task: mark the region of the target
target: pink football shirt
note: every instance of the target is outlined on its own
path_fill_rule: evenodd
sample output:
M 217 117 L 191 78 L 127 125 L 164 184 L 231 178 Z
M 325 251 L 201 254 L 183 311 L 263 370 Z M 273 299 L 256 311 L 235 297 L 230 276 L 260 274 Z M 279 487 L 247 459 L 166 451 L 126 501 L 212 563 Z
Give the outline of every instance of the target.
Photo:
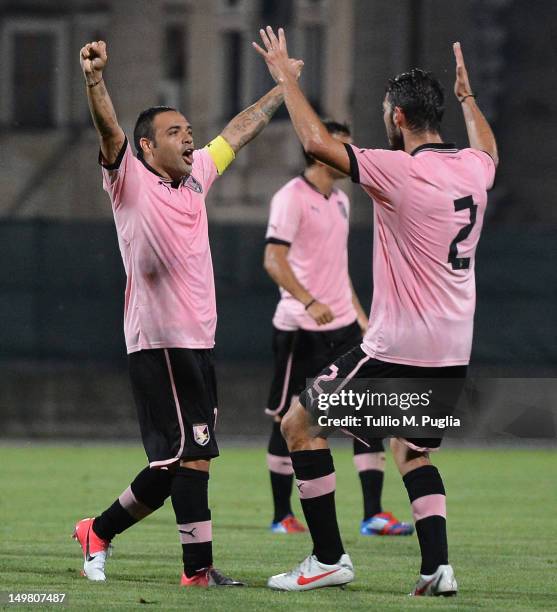
M 471 351 L 475 305 L 475 254 L 480 235 L 487 202 L 487 190 L 493 186 L 496 165 L 487 153 L 469 148 L 459 151 L 449 144 L 427 144 L 419 147 L 411 155 L 401 151 L 362 149 L 347 145 L 351 163 L 352 179 L 360 184 L 374 201 L 374 233 L 373 256 L 374 291 L 369 327 L 361 347 L 369 356 L 383 361 L 427 367 L 468 365 Z
M 125 296 L 124 329 L 128 354 L 143 349 L 170 348 L 213 348 L 217 320 L 213 269 L 209 243 L 205 196 L 217 176 L 215 164 L 206 149 L 194 152 L 192 171 L 189 177 L 177 185 L 161 177 L 152 169 L 133 155 L 127 139 L 116 162 L 111 166 L 103 165 L 103 187 L 110 195 L 121 253 L 127 277 Z
M 349 229 L 349 200 L 345 192 L 335 189 L 328 198 L 322 194 L 301 175 L 291 180 L 275 194 L 271 202 L 271 209 L 266 236 L 267 242 L 290 245 L 287 259 L 297 279 L 316 299 L 330 307 L 335 317 L 332 322 L 319 326 L 305 310 L 304 305 L 283 289 L 280 289 L 281 297 L 273 319 L 273 324 L 277 329 L 288 330 L 303 329 L 313 331 L 324 331 L 341 328 L 355 322 L 357 315 L 352 300 L 352 294 L 349 279 L 347 245 Z

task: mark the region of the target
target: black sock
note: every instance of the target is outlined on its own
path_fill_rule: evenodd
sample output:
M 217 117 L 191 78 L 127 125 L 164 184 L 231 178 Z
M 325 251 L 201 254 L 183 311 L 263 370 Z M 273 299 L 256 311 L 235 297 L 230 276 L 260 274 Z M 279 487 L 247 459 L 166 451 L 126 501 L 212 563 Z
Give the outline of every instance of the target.
M 335 503 L 335 475 L 332 457 L 328 449 L 307 451 L 297 451 L 291 453 L 292 464 L 297 478 L 297 484 L 304 513 L 312 538 L 314 547 L 313 552 L 319 561 L 326 564 L 336 564 L 344 552 L 337 521 Z
M 293 474 L 287 475 L 270 471 L 270 478 L 273 497 L 274 507 L 273 524 L 281 521 L 287 516 L 293 514 L 290 501 L 293 481 Z
M 277 523 L 284 519 L 287 515 L 292 514 L 291 501 L 290 503 L 293 480 L 293 469 L 286 442 L 281 434 L 279 422 L 274 422 L 271 435 L 268 446 L 267 462 L 270 474 L 270 478 L 273 497 L 274 509 L 273 523 Z
M 212 552 L 211 513 L 208 506 L 208 484 L 209 476 L 208 472 L 181 467 L 176 470 L 171 487 L 171 497 L 174 510 L 183 553 L 184 572 L 189 579 L 200 570 L 211 566 L 213 561 Z
M 363 520 L 367 520 L 376 514 L 382 512 L 381 500 L 384 477 L 384 465 L 385 461 L 383 451 L 384 451 L 382 439 L 369 439 L 369 447 L 355 438 L 353 442 L 354 459 L 354 463 L 359 475 L 361 484 L 364 510 Z
M 432 465 L 426 465 L 407 473 L 403 478 L 412 507 L 416 529 L 421 551 L 422 561 L 420 573 L 426 575 L 430 575 L 434 573 L 439 565 L 448 565 L 448 549 L 446 527 L 445 491 L 441 477 L 436 467 Z
M 363 520 L 367 520 L 373 516 L 382 512 L 381 497 L 384 477 L 384 473 L 379 470 L 366 470 L 359 473 L 362 491 L 364 511 Z
M 109 541 L 119 534 L 163 505 L 166 498 L 170 495 L 171 475 L 167 470 L 152 469 L 148 467 L 140 472 L 128 488 L 121 494 L 117 500 L 99 516 L 94 519 L 93 530 L 98 537 Z

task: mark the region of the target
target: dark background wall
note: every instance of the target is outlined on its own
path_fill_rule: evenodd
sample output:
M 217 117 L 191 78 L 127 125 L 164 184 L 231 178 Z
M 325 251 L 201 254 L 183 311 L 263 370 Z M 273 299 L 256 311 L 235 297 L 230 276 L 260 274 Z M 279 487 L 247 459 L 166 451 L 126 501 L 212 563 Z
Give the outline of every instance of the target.
M 125 350 L 122 328 L 124 276 L 114 228 L 111 222 L 67 222 L 35 220 L 31 221 L 4 221 L 0 223 L 0 258 L 5 264 L 0 269 L 0 360 L 93 362 L 121 362 Z M 527 368 L 557 365 L 557 274 L 556 269 L 557 249 L 553 231 L 540 228 L 503 228 L 488 222 L 481 239 L 476 268 L 478 297 L 473 361 L 478 364 Z M 270 362 L 270 323 L 278 295 L 276 288 L 261 267 L 265 230 L 260 226 L 212 224 L 211 239 L 216 279 L 219 316 L 216 353 L 221 361 Z M 351 275 L 365 308 L 369 308 L 372 289 L 371 258 L 371 228 L 357 227 L 351 232 L 350 245 Z

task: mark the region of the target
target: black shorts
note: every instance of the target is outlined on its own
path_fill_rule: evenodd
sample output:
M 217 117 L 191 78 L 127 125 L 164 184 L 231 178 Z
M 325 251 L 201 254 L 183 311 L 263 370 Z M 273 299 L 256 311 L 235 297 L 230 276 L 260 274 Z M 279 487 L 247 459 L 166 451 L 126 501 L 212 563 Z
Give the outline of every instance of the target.
M 211 459 L 218 456 L 219 452 L 214 432 L 217 413 L 217 391 L 212 349 L 169 348 L 137 351 L 129 355 L 129 369 L 133 393 L 137 409 L 142 440 L 151 467 L 167 467 L 181 460 Z
M 322 370 L 312 386 L 305 389 L 299 396 L 299 401 L 307 410 L 313 414 L 313 409 L 311 398 L 308 394 L 317 383 L 322 391 L 328 393 L 334 393 L 339 385 L 339 379 L 358 379 L 389 378 L 422 379 L 426 378 L 439 379 L 455 379 L 455 385 L 451 384 L 450 394 L 455 407 L 463 387 L 467 371 L 467 366 L 430 367 L 422 367 L 386 362 L 371 358 L 365 354 L 361 347 L 357 346 Z M 442 438 L 398 438 L 412 449 L 423 452 L 437 449 L 441 444 Z M 330 430 L 322 434 L 328 435 Z
M 306 380 L 315 376 L 331 362 L 361 343 L 362 336 L 359 324 L 355 322 L 347 326 L 334 330 L 320 332 L 303 330 L 289 331 L 283 331 L 273 327 L 274 374 L 269 394 L 266 413 L 275 416 L 283 416 L 289 408 L 292 398 L 299 395 L 306 386 Z

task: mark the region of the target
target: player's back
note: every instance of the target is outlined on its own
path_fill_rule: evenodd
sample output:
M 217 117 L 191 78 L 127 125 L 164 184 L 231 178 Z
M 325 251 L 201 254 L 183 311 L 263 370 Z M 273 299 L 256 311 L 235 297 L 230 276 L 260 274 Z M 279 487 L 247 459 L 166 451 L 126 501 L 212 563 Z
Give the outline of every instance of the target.
M 436 144 L 422 146 L 411 155 L 400 151 L 355 150 L 362 185 L 375 201 L 374 254 L 374 295 L 369 329 L 365 339 L 366 352 L 374 357 L 388 361 L 427 366 L 461 365 L 468 363 L 471 349 L 475 303 L 475 282 L 474 273 L 475 255 L 487 202 L 487 191 L 493 180 L 494 164 L 487 154 L 470 149 L 459 151 L 449 145 Z

